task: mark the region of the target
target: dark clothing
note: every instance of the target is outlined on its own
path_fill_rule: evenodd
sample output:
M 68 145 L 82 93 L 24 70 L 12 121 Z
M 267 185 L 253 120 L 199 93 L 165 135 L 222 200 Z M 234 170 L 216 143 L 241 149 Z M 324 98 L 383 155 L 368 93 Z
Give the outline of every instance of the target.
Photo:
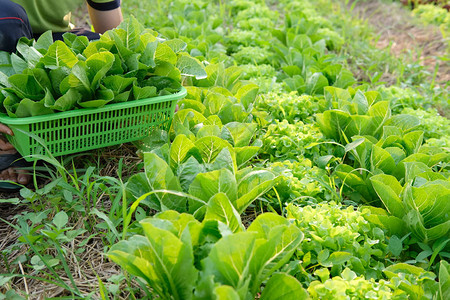
M 18 40 L 22 37 L 32 38 L 32 32 L 28 17 L 24 9 L 19 5 L 9 0 L 0 0 L 0 50 L 10 52 L 15 52 L 16 47 Z
M 87 3 L 93 8 L 102 11 L 106 11 L 115 9 L 119 7 L 120 7 L 121 1 L 119 0 L 111 0 L 107 2 L 97 2 L 93 0 L 87 0 Z
M 74 30 L 68 31 L 77 35 L 81 35 L 85 36 L 90 40 L 96 40 L 100 38 L 100 34 L 95 32 L 90 31 L 83 28 L 75 28 Z M 59 40 L 63 40 L 63 39 L 62 35 L 66 32 L 53 32 L 52 35 L 53 35 L 53 39 L 54 41 Z M 40 38 L 38 37 L 42 34 L 33 34 L 33 36 L 35 39 Z

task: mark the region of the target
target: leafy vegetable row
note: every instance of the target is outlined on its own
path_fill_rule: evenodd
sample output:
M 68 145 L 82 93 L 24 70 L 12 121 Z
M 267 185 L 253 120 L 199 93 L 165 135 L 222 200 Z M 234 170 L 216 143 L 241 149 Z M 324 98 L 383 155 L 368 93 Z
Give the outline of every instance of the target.
M 132 177 L 127 184 L 128 197 L 135 203 L 129 212 L 129 222 L 139 203 L 163 213 L 141 220 L 139 234 L 112 247 L 109 256 L 131 273 L 144 279 L 161 298 L 228 299 L 251 299 L 260 291 L 262 299 L 268 297 L 330 299 L 354 297 L 393 298 L 431 298 L 447 291 L 448 265 L 445 261 L 448 226 L 445 188 L 448 182 L 447 154 L 442 148 L 424 144 L 418 118 L 405 115 L 393 115 L 389 100 L 364 86 L 346 89 L 355 82 L 352 74 L 345 69 L 332 51 L 342 46 L 344 41 L 307 1 L 280 1 L 287 11 L 285 25 L 278 26 L 278 13 L 268 8 L 264 1 L 232 1 L 224 7 L 208 1 L 189 1 L 177 0 L 170 7 L 171 17 L 151 12 L 147 22 L 166 36 L 185 40 L 191 55 L 211 63 L 205 68 L 207 79 L 188 79 L 188 97 L 182 101 L 169 133 L 170 145 L 164 141 L 150 153 L 144 153 L 145 171 Z M 275 232 L 293 229 L 294 223 L 303 235 L 294 252 L 275 243 Z M 285 218 L 270 213 L 261 215 L 245 231 L 241 216 L 247 206 L 280 212 Z M 331 200 L 354 204 L 376 205 L 358 209 L 324 202 Z M 440 283 L 435 282 L 436 275 L 421 268 L 435 266 L 440 258 Z M 259 84 L 262 91 L 276 91 L 255 99 L 257 88 L 240 78 Z M 279 265 L 269 245 L 279 250 L 278 257 L 290 257 Z M 182 250 L 173 252 L 165 247 L 168 240 Z M 189 270 L 189 279 L 177 271 L 182 267 Z M 263 255 L 260 245 L 266 245 L 267 255 Z M 410 248 L 407 254 L 403 249 L 407 243 Z

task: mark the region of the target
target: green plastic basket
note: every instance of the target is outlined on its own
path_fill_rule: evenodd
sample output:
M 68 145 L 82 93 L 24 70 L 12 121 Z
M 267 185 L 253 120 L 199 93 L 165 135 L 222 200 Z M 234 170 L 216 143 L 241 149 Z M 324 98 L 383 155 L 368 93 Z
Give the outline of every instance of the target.
M 174 94 L 107 105 L 101 108 L 87 109 L 81 109 L 39 116 L 23 118 L 12 118 L 0 113 L 0 122 L 8 126 L 14 132 L 14 136 L 7 136 L 10 142 L 27 161 L 37 160 L 29 155 L 43 154 L 42 141 L 53 156 L 65 155 L 138 140 L 150 135 L 152 131 L 158 128 L 168 129 L 175 110 L 176 102 L 187 94 L 186 89 L 182 88 L 180 92 Z

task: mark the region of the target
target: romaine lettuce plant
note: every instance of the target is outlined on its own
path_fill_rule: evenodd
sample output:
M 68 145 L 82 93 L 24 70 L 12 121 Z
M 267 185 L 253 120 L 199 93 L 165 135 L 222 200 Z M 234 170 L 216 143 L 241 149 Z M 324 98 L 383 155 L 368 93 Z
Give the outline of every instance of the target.
M 247 230 L 233 233 L 228 226 L 217 220 L 206 220 L 201 223 L 188 214 L 180 214 L 173 211 L 167 211 L 150 218 L 140 221 L 144 236 L 136 235 L 111 247 L 108 256 L 130 273 L 143 279 L 153 290 L 155 294 L 164 299 L 253 299 L 260 290 L 263 283 L 288 262 L 290 258 L 303 239 L 303 234 L 297 227 L 281 216 L 268 213 L 258 216 Z M 298 294 L 306 298 L 307 294 L 295 279 L 287 275 L 277 274 L 273 280 L 267 283 L 268 290 L 264 292 L 264 299 L 272 299 L 280 297 L 294 285 Z
M 442 238 L 448 239 L 450 232 L 450 183 L 448 179 L 439 174 L 431 172 L 426 169 L 420 169 L 420 165 L 414 164 L 407 164 L 407 169 L 409 180 L 402 186 L 398 180 L 392 176 L 383 174 L 375 175 L 370 179 L 374 188 L 384 205 L 392 221 L 387 222 L 383 221 L 388 218 L 382 215 L 379 219 L 379 225 L 388 228 L 393 222 L 405 226 L 419 242 L 431 245 L 433 241 Z
M 351 137 L 356 136 L 364 136 L 369 135 L 379 139 L 383 126 L 391 116 L 391 113 L 388 101 L 381 101 L 378 93 L 373 91 L 364 93 L 360 91 L 347 90 L 331 87 L 325 88 L 325 99 L 327 100 L 329 109 L 321 113 L 316 115 L 317 122 L 326 137 L 334 139 L 335 141 L 344 145 L 351 142 Z M 404 119 L 404 124 L 408 121 Z
M 324 94 L 324 88 L 328 86 L 333 86 L 341 88 L 346 88 L 354 84 L 355 80 L 351 72 L 345 69 L 341 64 L 335 63 L 336 57 L 334 54 L 325 54 L 327 46 L 332 47 L 332 43 L 329 43 L 318 34 L 319 26 L 311 22 L 309 23 L 305 15 L 300 12 L 296 15 L 288 13 L 286 17 L 286 23 L 284 31 L 280 30 L 273 31 L 272 48 L 276 55 L 274 61 L 277 62 L 276 66 L 281 67 L 283 72 L 277 78 L 284 82 L 287 91 L 296 91 L 300 94 L 305 93 L 311 95 L 320 94 Z M 321 33 L 326 33 L 322 29 Z
M 221 124 L 226 124 L 232 122 L 243 122 L 248 123 L 252 121 L 252 112 L 258 91 L 258 86 L 254 84 L 243 84 L 239 81 L 232 84 L 231 91 L 223 87 L 202 88 L 196 87 L 188 87 L 188 94 L 184 100 L 180 101 L 179 105 L 183 108 L 196 111 L 200 116 L 196 118 L 198 123 L 190 125 L 195 125 L 208 119 L 215 118 L 212 120 L 219 118 Z M 184 121 L 185 114 L 180 114 L 178 118 L 183 117 L 180 121 Z
M 127 184 L 127 193 L 133 201 L 142 201 L 150 207 L 159 211 L 171 209 L 181 212 L 190 212 L 200 219 L 204 218 L 208 205 L 214 205 L 216 195 L 221 194 L 220 199 L 235 210 L 239 216 L 250 204 L 276 184 L 278 177 L 270 171 L 248 167 L 243 169 L 237 169 L 236 156 L 231 146 L 227 148 L 227 143 L 220 138 L 208 137 L 200 139 L 195 145 L 185 136 L 179 135 L 170 148 L 169 164 L 155 153 L 144 153 L 144 160 L 145 172 L 134 175 L 130 178 Z M 154 191 L 160 192 L 150 195 L 146 195 Z
M 373 175 L 382 173 L 395 176 L 399 181 L 406 182 L 413 178 L 407 174 L 412 167 L 432 172 L 432 168 L 449 161 L 449 154 L 436 147 L 422 146 L 423 140 L 423 132 L 417 129 L 420 124 L 418 117 L 402 114 L 391 116 L 388 100 L 383 102 L 377 92 L 365 92 L 327 87 L 325 97 L 330 108 L 317 116 L 318 123 L 324 135 L 345 146 L 347 155 L 341 164 L 336 167 L 334 174 L 339 177 L 343 185 L 343 191 L 355 201 L 373 205 L 377 205 L 378 197 L 373 188 L 370 179 Z
M 373 189 L 370 179 L 373 175 L 382 173 L 395 176 L 400 182 L 407 182 L 411 180 L 411 171 L 415 169 L 419 169 L 423 171 L 432 172 L 435 168 L 438 172 L 436 176 L 445 175 L 445 169 L 436 167 L 449 161 L 450 155 L 437 147 L 421 146 L 422 140 L 422 131 L 414 131 L 403 135 L 397 127 L 385 126 L 383 129 L 383 137 L 375 144 L 376 140 L 371 140 L 359 136 L 353 137 L 354 143 L 360 140 L 360 144 L 349 152 L 354 161 L 352 165 L 345 163 L 339 164 L 335 169 L 334 174 L 339 177 L 344 185 L 344 191 L 348 195 L 353 194 L 353 198 L 359 202 L 364 202 L 369 204 L 376 205 L 378 197 Z

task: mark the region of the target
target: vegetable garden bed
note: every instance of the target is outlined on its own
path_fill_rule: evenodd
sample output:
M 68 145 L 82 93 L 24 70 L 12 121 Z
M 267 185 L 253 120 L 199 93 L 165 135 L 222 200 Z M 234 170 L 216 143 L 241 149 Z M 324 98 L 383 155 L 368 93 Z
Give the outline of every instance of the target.
M 450 170 L 449 138 L 450 121 L 433 110 L 434 100 L 448 104 L 448 93 L 426 76 L 416 79 L 430 88 L 425 91 L 400 77 L 403 86 L 384 86 L 378 82 L 369 65 L 365 66 L 374 80 L 363 82 L 350 71 L 356 58 L 346 56 L 357 41 L 365 45 L 361 52 L 369 58 L 380 53 L 371 43 L 371 34 L 349 35 L 365 28 L 347 12 L 345 2 L 324 0 L 234 1 L 178 0 L 168 3 L 159 0 L 150 8 L 145 1 L 124 1 L 123 12 L 139 15 L 139 22 L 128 22 L 120 30 L 107 33 L 107 37 L 118 35 L 123 42 L 150 32 L 155 40 L 140 39 L 140 49 L 157 46 L 161 52 L 126 56 L 124 62 L 148 60 L 143 76 L 175 76 L 187 89 L 169 129 L 158 131 L 136 144 L 143 162 L 131 166 L 118 154 L 116 173 L 101 177 L 93 166 L 85 166 L 84 171 L 48 158 L 56 167 L 51 182 L 41 187 L 21 189 L 21 199 L 9 200 L 28 209 L 8 220 L 11 234 L 1 250 L 5 262 L 0 275 L 2 297 L 25 296 L 113 299 L 446 299 L 449 294 Z M 181 73 L 174 59 L 193 57 Z M 398 58 L 385 56 L 391 64 L 399 67 Z M 100 54 L 105 47 L 95 47 Z

